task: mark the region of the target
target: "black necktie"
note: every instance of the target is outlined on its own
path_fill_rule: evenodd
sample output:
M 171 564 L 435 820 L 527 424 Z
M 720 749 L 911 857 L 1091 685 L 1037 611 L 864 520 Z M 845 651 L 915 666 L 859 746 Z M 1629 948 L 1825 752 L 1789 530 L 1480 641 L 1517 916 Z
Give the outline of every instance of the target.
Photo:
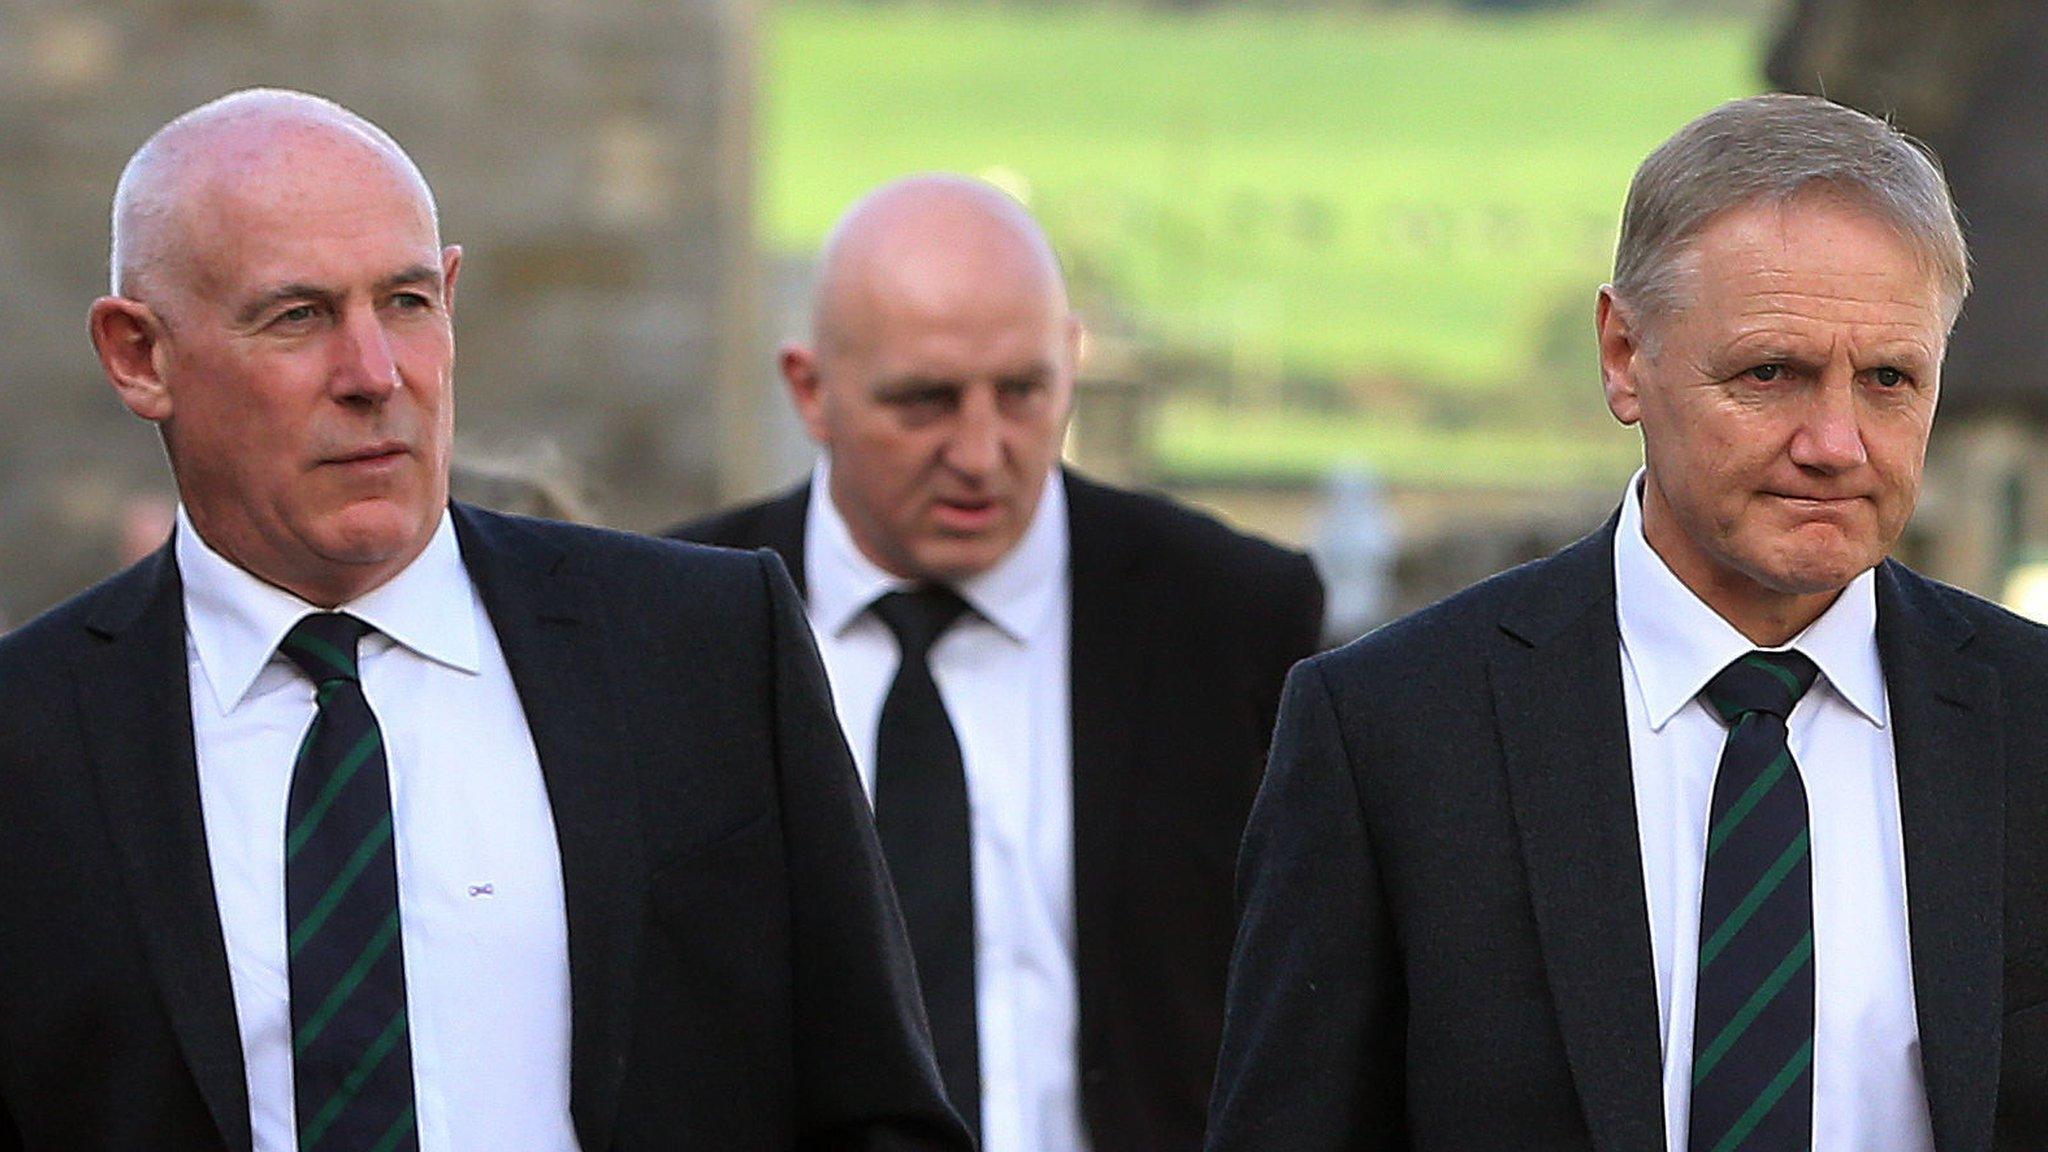
M 1790 651 L 1747 653 L 1715 676 L 1702 696 L 1730 728 L 1714 783 L 1702 893 L 1689 1138 L 1689 1152 L 1808 1152 L 1811 1139 L 1815 987 L 1807 795 L 1787 744 L 1786 717 L 1817 676 L 1812 661 Z
M 902 657 L 879 720 L 876 750 L 875 816 L 878 835 L 902 906 L 931 1026 L 939 1066 L 949 1097 L 978 1138 L 980 1086 L 975 986 L 975 921 L 969 803 L 961 750 L 927 662 L 931 645 L 968 607 L 960 597 L 942 586 L 880 596 L 871 608 L 896 635 Z
M 295 758 L 288 803 L 285 871 L 296 1119 L 300 1152 L 412 1152 L 417 1144 L 389 784 L 380 730 L 360 687 L 356 646 L 370 626 L 351 616 L 325 612 L 303 618 L 279 648 L 316 686 L 317 711 Z

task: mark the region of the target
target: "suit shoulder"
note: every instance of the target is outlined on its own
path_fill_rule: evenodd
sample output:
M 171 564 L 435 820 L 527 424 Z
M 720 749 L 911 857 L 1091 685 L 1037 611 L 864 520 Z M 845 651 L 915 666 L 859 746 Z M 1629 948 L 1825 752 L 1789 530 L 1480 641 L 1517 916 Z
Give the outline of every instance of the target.
M 0 698 L 47 679 L 61 663 L 65 654 L 85 646 L 91 629 L 114 616 L 127 616 L 137 609 L 159 578 L 159 565 L 172 563 L 167 552 L 159 552 L 117 575 L 109 577 L 36 616 L 13 631 L 0 635 Z
M 723 509 L 670 526 L 661 533 L 665 538 L 719 546 L 753 548 L 771 545 L 776 535 L 776 521 L 788 521 L 800 526 L 808 493 L 808 485 L 800 485 L 770 498 Z
M 1322 674 L 1347 680 L 1388 680 L 1407 683 L 1422 674 L 1437 675 L 1447 666 L 1476 667 L 1478 654 L 1501 637 L 1503 622 L 1522 604 L 1534 597 L 1550 595 L 1557 580 L 1557 566 L 1568 561 L 1564 555 L 1554 555 L 1517 566 L 1469 586 L 1430 605 L 1385 624 L 1348 643 L 1313 659 Z M 1593 610 L 1599 597 L 1593 586 L 1574 589 L 1582 602 L 1572 605 L 1572 610 Z M 1606 598 L 1607 610 L 1612 611 L 1611 593 Z
M 2048 626 L 2018 614 L 1988 599 L 1921 574 L 1895 563 L 1892 568 L 1897 578 L 1902 596 L 1924 608 L 1932 605 L 1960 617 L 1969 623 L 1973 632 L 1973 646 L 1985 646 L 1994 652 L 2007 651 L 2026 658 L 2030 671 L 2037 668 L 2048 674 Z
M 0 689 L 10 688 L 20 682 L 19 673 L 25 674 L 47 661 L 50 656 L 75 643 L 91 613 L 88 592 L 44 612 L 12 631 L 0 636 Z
M 601 582 L 629 587 L 645 583 L 664 585 L 688 583 L 697 595 L 721 586 L 760 588 L 763 559 L 749 552 L 602 527 L 494 513 L 478 513 L 478 526 L 498 538 L 521 537 L 562 557 L 567 569 L 597 578 Z
M 672 525 L 664 529 L 660 534 L 665 538 L 680 541 L 733 547 L 736 541 L 751 538 L 757 534 L 755 527 L 764 511 L 764 504 L 752 504 L 720 510 L 704 516 Z
M 1076 477 L 1069 491 L 1070 516 L 1079 527 L 1091 521 L 1122 538 L 1134 542 L 1151 556 L 1182 567 L 1253 579 L 1306 569 L 1311 563 L 1304 553 L 1230 526 L 1217 517 L 1162 494 L 1108 486 Z

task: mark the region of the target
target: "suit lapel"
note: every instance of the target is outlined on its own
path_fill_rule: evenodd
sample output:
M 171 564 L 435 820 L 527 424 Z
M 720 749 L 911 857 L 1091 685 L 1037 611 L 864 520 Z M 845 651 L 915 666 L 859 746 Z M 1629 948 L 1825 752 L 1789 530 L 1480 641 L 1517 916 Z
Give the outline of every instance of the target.
M 247 1089 L 234 999 L 206 844 L 194 750 L 181 587 L 169 545 L 115 583 L 104 606 L 87 626 L 94 640 L 79 656 L 75 669 L 96 791 L 120 869 L 142 931 L 145 954 L 162 990 L 162 1000 L 199 1091 L 228 1147 L 245 1152 L 252 1146 Z
M 1570 1067 L 1595 1148 L 1606 1150 L 1661 1148 L 1664 1142 L 1661 1040 L 1628 747 L 1614 602 L 1611 521 L 1607 529 L 1583 540 L 1548 564 L 1527 596 L 1501 621 L 1505 636 L 1488 663 L 1496 715 L 1542 953 Z
M 1078 968 L 1082 1006 L 1102 1003 L 1106 991 L 1088 987 L 1110 964 L 1096 952 L 1114 947 L 1118 937 L 1114 878 L 1120 873 L 1120 831 L 1127 807 L 1133 749 L 1133 718 L 1147 711 L 1134 697 L 1145 680 L 1133 635 L 1144 632 L 1146 604 L 1131 573 L 1141 560 L 1128 539 L 1105 516 L 1095 486 L 1068 473 L 1064 477 L 1068 504 L 1070 557 L 1070 708 Z
M 606 624 L 593 590 L 564 554 L 507 520 L 457 504 L 454 517 L 465 564 L 481 594 L 511 671 L 539 757 L 560 850 L 565 894 L 572 1003 L 571 1112 L 581 1146 L 594 1152 L 609 1147 L 630 1045 L 635 972 L 647 887 L 636 807 L 635 759 L 621 741 L 617 707 L 619 675 L 611 651 L 603 642 Z
M 1902 821 L 1914 989 L 1926 1088 L 1936 1146 L 1941 1152 L 1980 1152 L 1991 1147 L 2001 1032 L 2004 788 L 2002 701 L 1996 672 L 1961 652 L 1971 633 L 1969 624 L 1939 601 L 1925 581 L 1889 561 L 1878 572 L 1878 640 L 1890 706 Z

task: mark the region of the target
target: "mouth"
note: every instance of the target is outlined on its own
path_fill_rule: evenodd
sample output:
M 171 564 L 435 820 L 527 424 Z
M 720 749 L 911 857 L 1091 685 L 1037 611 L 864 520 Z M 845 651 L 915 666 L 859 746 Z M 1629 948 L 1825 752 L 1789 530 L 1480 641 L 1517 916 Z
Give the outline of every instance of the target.
M 1859 495 L 1837 496 L 1824 496 L 1789 493 L 1769 493 L 1771 497 L 1798 513 L 1817 516 L 1840 514 L 1864 502 L 1866 498 Z
M 953 532 L 970 533 L 982 531 L 990 527 L 1001 514 L 1001 503 L 993 498 L 941 498 L 933 502 L 933 515 L 942 528 Z
M 403 441 L 391 440 L 378 442 L 327 457 L 322 460 L 322 464 L 341 467 L 351 470 L 373 470 L 392 467 L 411 453 L 408 447 Z

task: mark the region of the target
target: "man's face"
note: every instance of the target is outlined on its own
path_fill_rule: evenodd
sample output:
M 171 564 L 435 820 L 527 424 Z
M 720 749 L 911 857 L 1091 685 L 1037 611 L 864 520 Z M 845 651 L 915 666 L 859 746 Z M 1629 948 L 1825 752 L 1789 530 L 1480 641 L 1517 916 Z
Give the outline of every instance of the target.
M 1781 206 L 1760 205 L 1729 211 L 1697 236 L 1675 313 L 1637 329 L 1605 293 L 1600 306 L 1602 361 L 1610 408 L 1624 424 L 1641 423 L 1645 446 L 1644 523 L 1650 543 L 1680 579 L 1739 628 L 1791 634 L 1824 609 L 1843 586 L 1889 554 L 1914 508 L 1935 407 L 1948 323 L 1935 279 L 1904 240 L 1876 217 L 1824 195 L 1809 194 Z
M 784 352 L 783 368 L 811 435 L 830 452 L 832 495 L 862 552 L 877 565 L 898 576 L 946 583 L 987 571 L 1014 547 L 1032 520 L 1059 447 L 1071 406 L 1079 330 L 1056 291 L 1042 282 L 1023 284 L 998 277 L 963 277 L 945 292 L 870 292 L 840 336 L 816 352 L 795 347 Z
M 329 148 L 236 185 L 220 181 L 189 203 L 181 258 L 166 266 L 156 310 L 165 326 L 154 351 L 165 406 L 143 415 L 160 422 L 183 499 L 203 539 L 243 568 L 317 602 L 340 602 L 377 586 L 412 560 L 431 537 L 445 503 L 452 428 L 452 300 L 460 250 L 440 249 L 431 215 L 417 188 L 390 163 L 359 148 Z

